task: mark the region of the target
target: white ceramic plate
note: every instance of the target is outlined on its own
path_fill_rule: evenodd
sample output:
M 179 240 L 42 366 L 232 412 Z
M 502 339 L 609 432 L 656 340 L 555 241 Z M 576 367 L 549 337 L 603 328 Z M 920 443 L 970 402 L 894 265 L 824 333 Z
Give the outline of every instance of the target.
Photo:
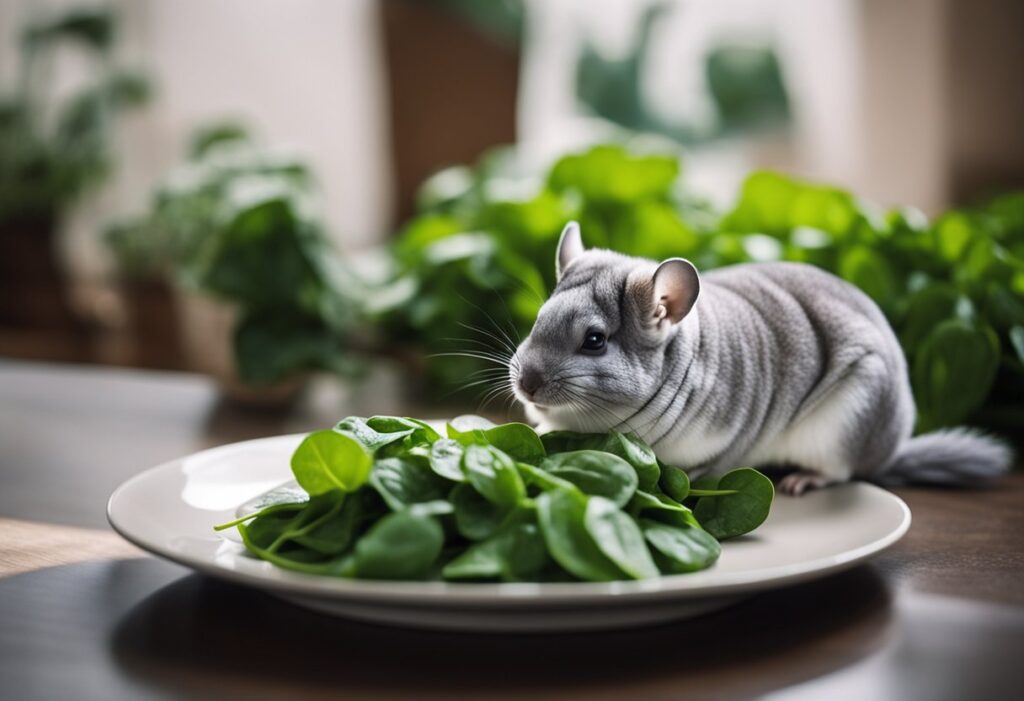
M 573 630 L 621 627 L 678 619 L 721 607 L 752 593 L 823 576 L 853 566 L 895 543 L 909 528 L 911 512 L 901 499 L 879 488 L 863 483 L 846 484 L 794 498 L 778 495 L 769 518 L 754 534 L 725 543 L 718 563 L 703 572 L 639 581 L 600 583 L 491 584 L 346 580 L 286 571 L 246 555 L 234 531 L 215 534 L 211 526 L 232 519 L 240 505 L 290 480 L 290 457 L 303 435 L 292 435 L 243 442 L 208 450 L 155 467 L 128 480 L 113 493 L 108 504 L 108 520 L 118 533 L 141 548 L 210 575 L 266 590 L 305 606 L 351 618 L 419 627 L 490 631 Z

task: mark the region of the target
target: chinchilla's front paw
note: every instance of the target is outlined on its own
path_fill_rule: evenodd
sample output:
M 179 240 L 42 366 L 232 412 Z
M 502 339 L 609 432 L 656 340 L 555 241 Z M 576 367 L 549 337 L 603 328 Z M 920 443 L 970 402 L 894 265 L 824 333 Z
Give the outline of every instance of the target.
M 798 470 L 784 476 L 778 483 L 778 491 L 790 496 L 800 496 L 809 491 L 823 488 L 832 482 L 829 479 L 819 472 L 807 470 Z

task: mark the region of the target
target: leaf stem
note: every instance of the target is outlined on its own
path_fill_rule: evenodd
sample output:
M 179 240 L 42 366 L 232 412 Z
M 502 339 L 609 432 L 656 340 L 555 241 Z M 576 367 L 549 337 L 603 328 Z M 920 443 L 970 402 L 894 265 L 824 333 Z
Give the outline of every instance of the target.
M 688 496 L 699 497 L 705 497 L 724 496 L 736 494 L 738 490 L 698 489 L 691 489 L 688 494 Z

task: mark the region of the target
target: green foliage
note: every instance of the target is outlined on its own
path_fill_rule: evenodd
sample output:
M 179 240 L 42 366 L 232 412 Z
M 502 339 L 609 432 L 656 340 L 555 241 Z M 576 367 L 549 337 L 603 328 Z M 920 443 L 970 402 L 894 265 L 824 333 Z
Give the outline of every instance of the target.
M 304 439 L 292 456 L 291 466 L 297 482 L 310 496 L 338 490 L 351 493 L 363 485 L 370 474 L 371 457 L 357 441 L 336 430 L 323 430 L 311 434 Z
M 699 497 L 693 511 L 695 517 L 705 529 L 718 540 L 735 537 L 752 531 L 761 525 L 768 516 L 774 495 L 774 488 L 770 480 L 761 473 L 751 468 L 739 468 L 723 475 L 712 490 L 703 490 L 705 495 Z M 711 491 L 722 492 L 732 492 L 719 495 L 710 495 Z M 698 490 L 691 490 L 694 495 Z
M 758 527 L 767 515 L 773 494 L 768 478 L 748 468 L 733 471 L 703 491 L 683 489 L 678 468 L 655 464 L 654 490 L 661 481 L 683 498 L 698 497 L 697 510 L 709 513 L 707 530 L 688 507 L 670 495 L 636 490 L 648 461 L 632 462 L 617 453 L 597 448 L 555 451 L 557 445 L 628 446 L 633 457 L 646 455 L 651 449 L 633 436 L 609 435 L 599 442 L 596 434 L 549 434 L 541 437 L 523 423 L 496 426 L 478 417 L 458 417 L 444 438 L 420 420 L 398 417 L 347 417 L 332 430 L 314 432 L 301 443 L 292 458 L 293 474 L 306 492 L 292 489 L 276 490 L 265 499 L 260 510 L 214 528 L 237 527 L 249 552 L 280 567 L 313 574 L 378 579 L 426 579 L 523 581 L 639 579 L 706 569 L 715 562 L 721 550 L 716 537 L 733 537 Z M 498 443 L 535 460 L 537 465 L 515 461 Z
M 112 135 L 118 113 L 142 103 L 149 97 L 149 84 L 141 75 L 118 67 L 112 56 L 116 31 L 116 16 L 108 8 L 75 8 L 51 19 L 23 28 L 15 89 L 0 93 L 0 224 L 14 220 L 46 220 L 102 182 L 113 169 Z M 89 80 L 71 96 L 61 99 L 55 96 L 53 70 L 56 52 L 64 45 L 73 45 L 85 52 Z
M 406 225 L 394 247 L 395 276 L 373 312 L 394 339 L 416 338 L 428 352 L 463 351 L 504 354 L 531 328 L 540 303 L 554 287 L 554 254 L 560 230 L 568 219 L 579 219 L 587 245 L 656 259 L 689 257 L 701 270 L 750 261 L 792 260 L 817 265 L 857 285 L 879 304 L 899 337 L 910 365 L 922 430 L 964 422 L 1019 423 L 1024 412 L 1024 198 L 1024 194 L 1007 194 L 978 209 L 950 211 L 931 223 L 918 211 L 906 208 L 883 212 L 838 188 L 809 183 L 772 172 L 755 172 L 746 179 L 731 210 L 716 213 L 679 187 L 680 164 L 676 156 L 635 152 L 622 145 L 602 145 L 560 159 L 540 181 L 517 180 L 507 160 L 492 154 L 474 172 L 463 168 L 443 172 L 424 185 L 421 213 Z M 434 357 L 428 367 L 430 380 L 454 389 L 493 362 L 490 358 Z M 652 470 L 641 478 L 641 489 L 650 490 Z
M 662 135 L 686 145 L 714 140 L 735 131 L 775 126 L 789 118 L 788 97 L 780 64 L 772 47 L 746 44 L 724 43 L 713 46 L 703 58 L 704 72 L 710 99 L 716 109 L 713 117 L 699 123 L 666 119 L 652 105 L 644 90 L 652 36 L 672 5 L 665 2 L 654 2 L 646 6 L 637 21 L 631 45 L 620 55 L 610 56 L 607 49 L 586 38 L 576 66 L 575 93 L 580 102 L 596 115 L 629 130 Z
M 638 481 L 637 473 L 630 464 L 613 454 L 596 450 L 580 450 L 552 455 L 543 462 L 540 467 L 551 474 L 574 485 L 585 494 L 602 497 L 613 502 L 616 506 L 621 507 L 627 504 L 637 489 Z
M 356 313 L 351 300 L 351 276 L 329 244 L 311 208 L 312 179 L 302 162 L 263 150 L 254 145 L 236 123 L 214 124 L 194 136 L 190 160 L 169 175 L 154 194 L 148 214 L 111 228 L 107 237 L 125 275 L 171 275 L 180 285 L 235 305 L 239 311 L 234 336 L 235 363 L 240 378 L 253 385 L 271 384 L 301 371 L 320 369 L 343 374 L 354 370 L 343 344 Z

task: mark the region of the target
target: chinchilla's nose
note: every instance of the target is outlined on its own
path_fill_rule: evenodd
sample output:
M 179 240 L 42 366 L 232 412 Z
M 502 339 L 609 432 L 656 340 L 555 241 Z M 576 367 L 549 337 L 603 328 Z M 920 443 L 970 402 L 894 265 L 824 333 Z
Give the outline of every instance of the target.
M 543 377 L 541 371 L 537 368 L 533 366 L 525 366 L 519 376 L 519 386 L 526 395 L 532 397 L 535 393 L 543 384 Z

